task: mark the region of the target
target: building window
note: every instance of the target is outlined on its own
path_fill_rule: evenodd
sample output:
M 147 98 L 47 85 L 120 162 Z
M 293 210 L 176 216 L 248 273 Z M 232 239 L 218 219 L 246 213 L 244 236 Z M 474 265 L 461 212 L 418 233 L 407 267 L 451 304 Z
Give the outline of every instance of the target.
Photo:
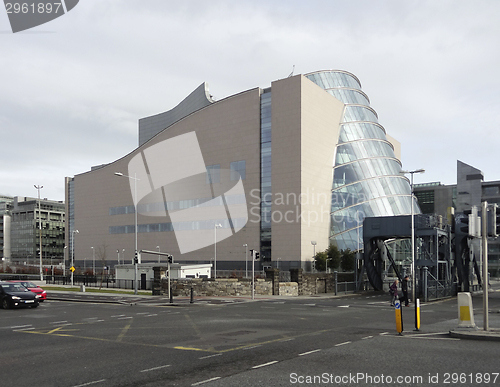
M 230 165 L 230 177 L 231 181 L 235 181 L 239 180 L 240 176 L 243 181 L 246 177 L 246 162 L 245 160 L 241 160 L 239 161 L 231 162 Z
M 499 187 L 497 186 L 486 186 L 488 187 L 483 187 L 483 196 L 498 196 L 499 194 Z
M 220 183 L 220 164 L 214 164 L 216 165 L 211 165 L 206 167 L 207 171 L 206 184 Z
M 418 203 L 423 214 L 433 214 L 435 211 L 434 194 L 436 193 L 432 190 L 430 191 L 425 191 L 415 192 L 415 196 L 417 197 Z

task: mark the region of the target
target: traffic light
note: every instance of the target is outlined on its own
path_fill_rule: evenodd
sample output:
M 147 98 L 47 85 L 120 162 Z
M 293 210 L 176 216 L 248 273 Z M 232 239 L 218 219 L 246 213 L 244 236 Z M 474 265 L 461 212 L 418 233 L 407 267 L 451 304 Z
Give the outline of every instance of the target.
M 256 251 L 255 252 L 255 260 L 259 260 L 260 258 L 260 253 Z
M 138 264 L 138 251 L 135 251 L 134 260 L 134 264 Z
M 496 203 L 494 204 L 488 208 L 487 219 L 487 235 L 490 237 L 497 237 L 500 233 L 500 212 Z
M 168 255 L 167 257 L 168 261 L 168 263 L 173 263 L 173 256 L 172 255 Z

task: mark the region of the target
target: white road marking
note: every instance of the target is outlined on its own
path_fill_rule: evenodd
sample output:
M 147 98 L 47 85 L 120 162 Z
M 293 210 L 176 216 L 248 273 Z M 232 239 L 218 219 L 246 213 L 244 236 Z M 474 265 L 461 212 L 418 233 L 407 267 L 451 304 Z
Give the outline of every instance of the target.
M 107 379 L 103 379 L 101 380 L 95 381 L 82 384 L 74 386 L 72 387 L 81 387 L 88 386 L 94 384 L 100 383 L 105 381 Z
M 302 353 L 297 356 L 302 356 L 314 353 L 320 351 L 321 351 L 321 349 L 318 349 L 314 350 Z
M 262 346 L 260 345 L 257 345 L 249 347 L 243 349 L 243 350 L 247 350 L 256 348 Z
M 164 366 L 153 367 L 153 368 L 141 370 L 140 372 L 147 372 L 156 370 L 166 368 L 171 366 L 169 365 L 162 365 Z
M 263 367 L 277 363 L 279 362 L 277 361 L 272 361 L 267 363 L 266 363 L 252 367 L 252 369 L 255 369 Z
M 223 354 L 221 353 L 217 353 L 219 354 L 215 354 L 202 357 L 199 358 L 200 360 L 209 358 L 213 357 L 220 356 Z
M 195 383 L 190 386 L 195 386 L 203 384 L 209 382 L 214 381 L 220 379 L 220 377 L 216 377 L 209 379 Z

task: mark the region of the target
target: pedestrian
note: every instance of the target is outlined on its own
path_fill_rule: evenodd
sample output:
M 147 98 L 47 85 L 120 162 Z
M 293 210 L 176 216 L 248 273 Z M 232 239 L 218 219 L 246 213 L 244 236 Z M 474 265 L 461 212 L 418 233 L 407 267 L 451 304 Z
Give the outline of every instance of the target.
M 391 301 L 391 306 L 395 306 L 395 300 L 398 299 L 398 291 L 397 289 L 399 281 L 397 278 L 390 287 Z
M 405 302 L 405 306 L 409 306 L 408 287 L 409 276 L 407 275 L 403 278 L 402 287 L 403 298 Z

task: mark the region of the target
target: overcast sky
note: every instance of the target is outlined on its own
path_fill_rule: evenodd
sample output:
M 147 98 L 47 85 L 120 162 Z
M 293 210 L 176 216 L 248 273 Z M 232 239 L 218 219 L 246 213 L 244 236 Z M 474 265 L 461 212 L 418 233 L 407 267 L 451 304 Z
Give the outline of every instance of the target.
M 138 146 L 138 119 L 171 109 L 204 81 L 208 82 L 211 94 L 218 99 L 255 87 L 268 87 L 272 81 L 287 77 L 295 65 L 295 74 L 328 69 L 346 70 L 357 76 L 387 132 L 401 142 L 403 169 L 426 168 L 426 174 L 415 175 L 415 183 L 440 181 L 444 184 L 455 184 L 457 159 L 482 170 L 486 181 L 500 180 L 499 156 L 500 152 L 500 0 L 439 0 L 336 1 L 332 0 L 199 1 L 189 0 L 80 0 L 79 4 L 64 16 L 30 30 L 13 34 L 5 10 L 0 7 L 0 195 L 37 197 L 36 185 L 43 185 L 42 196 L 54 200 L 64 200 L 64 177 L 86 172 L 91 166 L 111 162 L 127 154 Z

